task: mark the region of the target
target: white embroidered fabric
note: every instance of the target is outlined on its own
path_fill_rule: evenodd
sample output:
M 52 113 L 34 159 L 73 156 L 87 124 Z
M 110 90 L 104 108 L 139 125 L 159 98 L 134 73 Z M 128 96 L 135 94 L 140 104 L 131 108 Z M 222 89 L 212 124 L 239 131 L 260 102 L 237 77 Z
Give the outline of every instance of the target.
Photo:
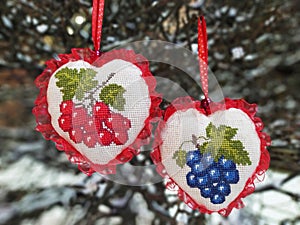
M 160 147 L 162 162 L 169 176 L 191 197 L 200 205 L 204 205 L 208 210 L 215 211 L 225 208 L 242 192 L 249 177 L 251 177 L 259 163 L 260 157 L 260 140 L 255 128 L 253 121 L 242 110 L 231 108 L 224 111 L 219 111 L 207 116 L 202 114 L 195 109 L 191 109 L 184 111 L 177 111 L 167 120 L 166 125 L 162 132 L 162 139 L 163 143 Z M 211 203 L 209 198 L 202 197 L 198 188 L 192 188 L 187 185 L 186 175 L 192 169 L 186 165 L 182 169 L 176 164 L 176 160 L 172 158 L 175 151 L 179 150 L 182 143 L 188 140 L 191 140 L 193 134 L 197 136 L 206 136 L 206 128 L 211 121 L 216 126 L 224 125 L 239 129 L 232 140 L 240 140 L 249 154 L 252 164 L 244 166 L 238 165 L 237 166 L 240 178 L 238 183 L 230 185 L 231 187 L 231 193 L 227 196 L 225 201 L 221 204 L 215 204 Z M 189 151 L 196 150 L 194 143 L 186 143 L 182 146 L 184 150 Z M 197 143 L 201 144 L 205 141 L 200 139 Z
M 120 59 L 116 59 L 107 63 L 101 67 L 95 67 L 82 60 L 67 63 L 57 70 L 50 79 L 47 93 L 48 107 L 49 114 L 51 115 L 51 121 L 52 125 L 58 134 L 66 140 L 77 149 L 80 153 L 84 155 L 95 164 L 106 164 L 113 159 L 126 147 L 133 143 L 144 126 L 143 122 L 149 115 L 149 111 L 151 104 L 151 100 L 149 94 L 148 87 L 145 81 L 141 76 L 142 72 L 138 67 L 131 63 Z M 118 84 L 125 88 L 124 98 L 126 103 L 124 107 L 124 111 L 119 111 L 111 107 L 110 106 L 111 111 L 118 113 L 127 118 L 131 121 L 131 127 L 128 131 L 128 141 L 123 145 L 117 145 L 113 143 L 108 146 L 102 146 L 98 144 L 93 148 L 89 148 L 83 143 L 74 143 L 70 138 L 68 132 L 64 132 L 60 127 L 58 121 L 61 114 L 60 109 L 60 105 L 63 100 L 63 95 L 56 83 L 58 81 L 54 74 L 66 67 L 73 69 L 75 68 L 79 70 L 81 68 L 92 69 L 98 72 L 95 78 L 100 84 L 106 80 L 111 73 L 116 73 L 108 82 L 107 85 L 112 84 Z M 83 103 L 91 115 L 93 106 L 92 106 L 87 99 Z M 102 89 L 98 89 L 94 94 L 94 98 L 99 98 L 98 96 Z M 75 104 L 77 100 L 73 97 Z

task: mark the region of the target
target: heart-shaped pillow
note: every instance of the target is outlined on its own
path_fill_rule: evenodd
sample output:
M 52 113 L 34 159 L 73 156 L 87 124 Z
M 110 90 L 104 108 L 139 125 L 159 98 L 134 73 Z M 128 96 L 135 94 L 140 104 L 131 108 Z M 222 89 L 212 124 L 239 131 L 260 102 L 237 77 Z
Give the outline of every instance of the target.
M 256 104 L 249 104 L 243 100 L 235 100 L 227 99 L 222 103 L 212 103 L 205 109 L 201 106 L 201 101 L 195 101 L 188 97 L 177 99 L 166 109 L 164 119 L 159 125 L 155 145 L 155 149 L 151 155 L 153 160 L 157 166 L 157 171 L 164 177 L 168 179 L 167 187 L 173 190 L 177 190 L 179 198 L 189 205 L 191 208 L 199 210 L 206 213 L 218 212 L 223 215 L 228 215 L 234 207 L 239 208 L 244 207 L 241 199 L 254 191 L 254 180 L 265 172 L 269 165 L 269 155 L 265 147 L 270 144 L 270 139 L 268 135 L 262 132 L 263 126 L 262 121 L 257 117 L 255 117 L 256 109 Z
M 55 141 L 58 149 L 65 151 L 71 162 L 78 164 L 80 170 L 88 174 L 96 171 L 103 174 L 114 173 L 116 165 L 130 160 L 134 155 L 138 154 L 140 146 L 148 142 L 151 128 L 151 120 L 160 115 L 159 107 L 160 98 L 155 92 L 156 81 L 149 70 L 148 62 L 143 56 L 135 54 L 132 50 L 114 50 L 97 56 L 95 52 L 88 49 L 72 49 L 72 53 L 59 55 L 59 60 L 46 61 L 47 67 L 44 71 L 36 80 L 36 85 L 40 89 L 40 93 L 35 102 L 36 106 L 33 110 L 38 124 L 36 129 L 42 133 L 46 139 Z

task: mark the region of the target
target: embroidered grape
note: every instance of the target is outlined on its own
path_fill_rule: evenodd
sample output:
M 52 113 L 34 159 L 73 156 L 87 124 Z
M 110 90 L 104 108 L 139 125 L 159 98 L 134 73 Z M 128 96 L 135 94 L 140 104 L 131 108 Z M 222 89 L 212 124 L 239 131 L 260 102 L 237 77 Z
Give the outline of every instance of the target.
M 226 199 L 224 198 L 231 193 L 231 189 L 230 184 L 236 184 L 239 180 L 239 172 L 236 168 L 236 164 L 231 160 L 225 159 L 225 156 L 220 157 L 218 161 L 215 161 L 212 155 L 208 153 L 201 154 L 198 149 L 193 151 L 189 151 L 186 156 L 186 163 L 191 169 L 191 171 L 187 173 L 186 178 L 187 184 L 192 188 L 198 188 L 202 197 L 209 198 L 211 203 L 216 204 L 222 204 Z
M 202 157 L 200 151 L 198 150 L 194 150 L 196 151 L 191 151 L 187 152 L 186 159 L 186 164 L 190 167 L 196 162 L 200 162 L 201 158 Z
M 224 202 L 225 200 L 225 196 L 221 194 L 217 193 L 216 193 L 210 197 L 210 201 L 214 204 L 220 204 Z
M 197 185 L 197 180 L 196 180 L 197 178 L 198 177 L 193 174 L 195 173 L 190 172 L 186 175 L 187 183 L 190 187 L 196 187 Z
M 213 163 L 208 170 L 208 176 L 211 182 L 213 183 L 217 183 L 220 179 L 221 175 L 220 171 L 218 167 L 218 165 L 217 165 L 214 163 Z
M 216 187 L 217 191 L 221 194 L 226 196 L 230 194 L 231 188 L 230 190 L 230 185 L 227 183 L 223 181 L 219 183 L 218 183 Z
M 211 194 L 212 196 L 213 190 L 214 188 L 210 186 L 206 186 L 208 187 L 204 187 L 200 189 L 200 191 L 201 195 L 205 198 L 210 198 Z
M 196 180 L 197 184 L 196 184 L 199 189 L 200 189 L 209 185 L 211 185 L 211 180 L 209 178 L 208 174 L 206 174 L 202 176 L 197 176 Z
M 235 164 L 232 160 L 228 160 L 223 157 L 225 156 L 221 156 L 218 162 L 219 164 L 220 165 L 224 167 L 226 169 L 236 169 L 236 165 Z
M 236 184 L 239 180 L 239 175 L 238 170 L 234 169 L 236 170 L 224 171 L 223 172 L 224 180 L 229 183 L 234 184 Z
M 89 114 L 87 109 L 83 105 L 76 106 L 72 100 L 65 100 L 60 105 L 60 110 L 61 114 L 58 120 L 58 123 L 60 127 L 64 132 L 68 132 L 70 138 L 75 144 L 83 143 L 90 148 L 94 148 L 98 144 L 101 146 L 109 146 L 113 143 L 117 145 L 122 145 L 126 143 L 129 139 L 128 135 L 128 131 L 131 127 L 131 121 L 119 113 L 112 112 L 109 107 L 105 103 L 101 102 L 96 102 L 92 109 L 92 115 Z

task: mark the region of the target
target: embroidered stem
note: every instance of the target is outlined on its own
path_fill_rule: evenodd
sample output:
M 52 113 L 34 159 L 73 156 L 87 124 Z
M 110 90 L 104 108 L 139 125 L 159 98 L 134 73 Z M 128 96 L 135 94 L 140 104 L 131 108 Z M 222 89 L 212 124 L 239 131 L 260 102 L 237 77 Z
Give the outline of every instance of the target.
M 93 96 L 97 91 L 105 86 L 106 86 L 106 84 L 117 74 L 115 73 L 110 73 L 107 79 L 100 84 L 102 85 L 98 85 L 93 91 L 86 92 L 90 94 L 88 96 L 83 98 L 83 100 L 91 100 L 91 104 L 93 105 L 96 101 L 96 100 Z
M 194 134 L 192 138 L 194 140 L 190 140 L 182 142 L 179 148 L 180 149 L 182 149 L 183 145 L 187 143 L 192 143 L 196 145 L 198 144 L 194 142 L 197 141 L 201 139 L 203 139 L 207 141 L 207 140 L 211 140 L 210 139 L 205 137 L 206 136 L 202 136 L 196 137 Z
M 192 140 L 190 140 L 182 142 L 179 148 L 179 150 L 175 151 L 172 158 L 176 160 L 176 164 L 180 167 L 183 168 L 185 165 L 187 161 L 186 156 L 187 158 L 187 151 L 183 149 L 183 145 L 186 143 L 193 143 L 199 151 L 200 154 L 200 149 L 198 147 L 199 143 L 198 145 L 197 140 L 201 139 L 209 140 L 206 137 L 202 136 L 197 137 L 194 135 L 192 135 Z
M 100 56 L 100 47 L 102 31 L 103 18 L 104 10 L 104 0 L 94 0 L 93 2 L 92 21 L 92 37 L 94 45 L 94 48 L 98 56 L 99 54 Z

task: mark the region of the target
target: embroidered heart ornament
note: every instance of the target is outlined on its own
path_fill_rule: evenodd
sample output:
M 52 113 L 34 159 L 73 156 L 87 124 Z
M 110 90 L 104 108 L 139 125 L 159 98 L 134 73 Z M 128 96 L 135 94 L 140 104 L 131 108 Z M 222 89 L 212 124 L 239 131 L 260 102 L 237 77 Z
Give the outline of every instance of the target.
M 263 126 L 262 121 L 257 117 L 255 117 L 256 109 L 256 104 L 249 104 L 243 100 L 232 100 L 227 98 L 223 103 L 211 103 L 208 108 L 204 109 L 201 105 L 201 101 L 193 101 L 190 97 L 176 99 L 165 111 L 164 121 L 159 124 L 154 151 L 151 156 L 157 167 L 158 172 L 164 177 L 168 179 L 167 187 L 172 190 L 177 190 L 179 198 L 192 208 L 207 213 L 217 212 L 225 216 L 229 214 L 233 208 L 239 208 L 244 207 L 241 199 L 254 191 L 254 181 L 267 170 L 269 163 L 269 155 L 267 151 L 266 146 L 270 145 L 270 139 L 268 135 L 262 132 Z
M 125 50 L 116 50 L 97 56 L 95 52 L 88 49 L 73 49 L 71 54 L 59 55 L 59 60 L 51 60 L 46 63 L 48 67 L 36 80 L 36 84 L 40 89 L 40 93 L 35 103 L 34 113 L 38 124 L 36 129 L 42 133 L 46 139 L 55 141 L 58 149 L 65 151 L 70 161 L 77 164 L 83 172 L 90 174 L 96 171 L 103 174 L 114 173 L 117 165 L 128 161 L 139 152 L 139 147 L 148 142 L 151 131 L 151 120 L 160 115 L 159 107 L 160 99 L 154 90 L 156 83 L 154 78 L 149 70 L 148 61 L 140 55 L 136 55 L 133 51 Z

